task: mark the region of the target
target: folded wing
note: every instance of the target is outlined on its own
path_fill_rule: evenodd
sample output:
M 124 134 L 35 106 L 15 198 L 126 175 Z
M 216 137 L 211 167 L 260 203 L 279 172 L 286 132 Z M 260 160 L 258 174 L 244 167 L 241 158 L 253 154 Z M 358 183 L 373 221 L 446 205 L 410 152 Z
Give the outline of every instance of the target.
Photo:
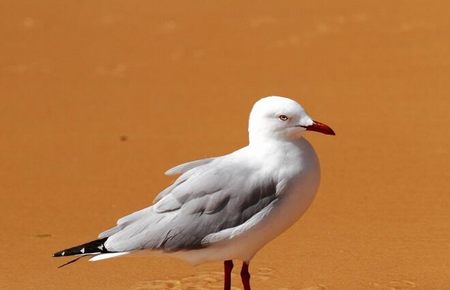
M 280 189 L 277 180 L 257 177 L 258 170 L 251 170 L 242 166 L 230 165 L 225 162 L 213 166 L 208 162 L 200 166 L 195 167 L 187 171 L 177 179 L 174 184 L 162 192 L 157 198 L 152 206 L 136 212 L 123 218 L 118 221 L 118 226 L 101 234 L 101 238 L 108 237 L 105 246 L 110 251 L 130 251 L 142 249 L 156 249 L 166 251 L 172 251 L 194 249 L 205 247 L 219 240 L 230 238 L 247 230 L 268 214 L 278 199 Z

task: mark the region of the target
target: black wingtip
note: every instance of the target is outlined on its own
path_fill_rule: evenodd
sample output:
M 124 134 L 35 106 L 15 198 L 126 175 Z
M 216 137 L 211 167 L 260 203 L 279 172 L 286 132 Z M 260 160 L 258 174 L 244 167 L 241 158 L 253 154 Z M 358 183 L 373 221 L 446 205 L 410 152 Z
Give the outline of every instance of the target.
M 61 254 L 65 251 L 60 251 L 55 253 L 51 256 L 54 257 L 60 257 L 65 255 Z
M 99 253 L 106 253 L 108 252 L 104 245 L 104 244 L 107 239 L 108 238 L 103 238 L 73 247 L 60 251 L 57 252 L 53 254 L 53 257 L 60 257 L 76 255 L 90 254 Z

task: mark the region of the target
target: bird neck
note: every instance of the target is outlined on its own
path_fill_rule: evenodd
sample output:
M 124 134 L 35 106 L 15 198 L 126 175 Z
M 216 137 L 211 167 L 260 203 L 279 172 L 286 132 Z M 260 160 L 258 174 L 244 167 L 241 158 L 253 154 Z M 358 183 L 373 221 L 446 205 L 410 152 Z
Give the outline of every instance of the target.
M 301 147 L 301 142 L 302 144 L 304 138 L 302 137 L 294 139 L 280 138 L 280 136 L 276 136 L 270 135 L 270 136 L 258 134 L 249 134 L 249 147 L 255 148 L 258 151 L 271 152 L 269 151 L 278 152 L 285 150 L 288 150 Z
M 283 136 L 277 136 L 280 135 L 273 132 L 267 133 L 262 130 L 252 129 L 254 130 L 249 130 L 249 144 L 252 145 L 262 145 L 266 144 L 281 141 L 279 140 L 284 139 Z

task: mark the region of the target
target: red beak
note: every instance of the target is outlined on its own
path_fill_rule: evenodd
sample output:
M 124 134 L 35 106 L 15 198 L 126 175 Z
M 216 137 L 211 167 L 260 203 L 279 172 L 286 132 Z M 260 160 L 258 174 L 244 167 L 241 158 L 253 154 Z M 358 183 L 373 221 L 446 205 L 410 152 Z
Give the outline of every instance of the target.
M 314 131 L 322 133 L 328 135 L 335 135 L 335 132 L 328 126 L 322 123 L 315 121 L 313 121 L 313 124 L 308 126 L 304 126 L 305 129 L 309 131 Z

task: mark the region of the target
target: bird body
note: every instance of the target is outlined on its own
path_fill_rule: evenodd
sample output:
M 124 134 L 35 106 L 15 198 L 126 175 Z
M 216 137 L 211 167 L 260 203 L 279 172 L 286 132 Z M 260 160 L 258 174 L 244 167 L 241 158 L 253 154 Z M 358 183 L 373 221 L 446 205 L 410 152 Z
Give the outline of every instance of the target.
M 319 163 L 313 148 L 306 139 L 302 139 L 297 142 L 277 145 L 285 147 L 285 151 L 279 149 L 272 153 L 265 151 L 254 151 L 249 148 L 245 148 L 221 158 L 231 158 L 230 163 L 234 159 L 232 154 L 239 154 L 238 161 L 246 158 L 253 160 L 255 169 L 251 171 L 256 177 L 243 177 L 248 180 L 266 180 L 274 177 L 273 173 L 276 172 L 276 195 L 273 202 L 264 210 L 242 225 L 231 229 L 226 229 L 208 236 L 203 241 L 211 246 L 196 250 L 175 252 L 172 254 L 193 264 L 197 264 L 210 261 L 238 259 L 244 261 L 248 261 L 268 242 L 276 237 L 297 221 L 307 209 L 313 200 L 319 184 Z M 299 160 L 298 164 L 292 164 L 292 168 L 286 167 L 286 160 Z M 272 151 L 269 145 L 266 150 Z
M 225 261 L 225 277 L 229 279 L 231 260 L 236 259 L 244 261 L 243 271 L 248 269 L 248 264 L 255 254 L 267 243 L 280 234 L 298 220 L 307 209 L 313 200 L 318 188 L 320 179 L 320 168 L 318 158 L 311 144 L 303 137 L 303 133 L 308 130 L 335 135 L 328 126 L 312 120 L 297 102 L 284 97 L 266 97 L 256 103 L 251 112 L 249 122 L 249 145 L 226 155 L 188 162 L 177 166 L 167 171 L 168 175 L 180 174 L 173 184 L 161 192 L 150 206 L 141 210 L 119 219 L 116 226 L 100 234 L 98 240 L 58 252 L 54 256 L 75 255 L 92 255 L 92 261 L 124 255 L 161 253 L 171 255 L 194 264 L 218 260 Z M 249 274 L 244 273 L 243 278 L 244 288 L 249 289 Z

